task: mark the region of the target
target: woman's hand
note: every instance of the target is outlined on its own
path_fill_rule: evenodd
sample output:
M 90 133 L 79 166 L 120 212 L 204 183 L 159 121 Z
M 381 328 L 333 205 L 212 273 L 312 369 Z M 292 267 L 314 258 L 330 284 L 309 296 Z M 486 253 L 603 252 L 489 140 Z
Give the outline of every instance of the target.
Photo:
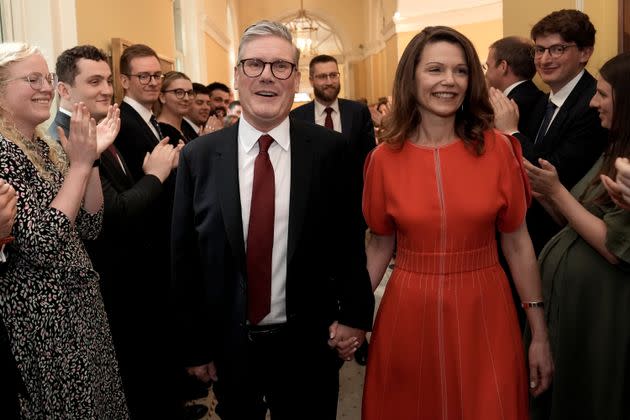
M 117 104 L 109 106 L 107 116 L 97 125 L 96 130 L 97 152 L 99 155 L 113 143 L 120 129 L 120 111 Z
M 91 168 L 94 162 L 99 156 L 97 149 L 96 132 L 96 123 L 94 119 L 90 117 L 90 113 L 84 103 L 73 104 L 73 111 L 70 121 L 69 138 L 66 138 L 64 131 L 61 127 L 57 128 L 61 144 L 67 154 L 71 166 L 85 166 Z
M 173 146 L 169 144 L 169 138 L 165 137 L 156 145 L 151 153 L 147 153 L 144 160 L 142 170 L 148 175 L 154 175 L 163 183 L 170 174 L 173 167 L 173 163 L 176 158 L 177 151 Z
M 554 365 L 552 357 L 548 338 L 545 335 L 545 338 L 539 339 L 533 339 L 529 347 L 529 373 L 530 379 L 529 388 L 530 392 L 535 398 L 548 389 L 552 381 L 554 370 Z
M 538 159 L 541 167 L 537 167 L 525 159 L 523 161 L 525 169 L 530 181 L 531 187 L 535 195 L 534 196 L 541 195 L 546 198 L 550 198 L 557 194 L 563 187 L 559 180 L 557 172 L 554 166 L 544 159 Z

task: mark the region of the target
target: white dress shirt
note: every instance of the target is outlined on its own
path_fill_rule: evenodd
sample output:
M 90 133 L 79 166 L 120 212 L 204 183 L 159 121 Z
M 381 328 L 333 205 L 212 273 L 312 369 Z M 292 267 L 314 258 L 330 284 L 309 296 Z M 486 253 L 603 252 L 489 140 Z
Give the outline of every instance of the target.
M 271 145 L 268 152 L 274 170 L 275 188 L 274 235 L 272 253 L 271 300 L 270 313 L 259 323 L 263 325 L 286 322 L 286 302 L 287 255 L 289 220 L 289 205 L 291 176 L 290 141 L 290 125 L 288 117 L 276 127 L 267 133 L 260 132 L 247 122 L 244 116 L 239 119 L 238 142 L 238 163 L 239 185 L 242 215 L 243 235 L 247 243 L 255 160 L 259 151 L 258 140 L 263 134 L 268 134 L 275 140 Z
M 127 96 L 126 95 L 123 99 L 124 103 L 125 102 L 133 108 L 142 118 L 154 134 L 158 141 L 161 140 L 159 135 L 152 123 L 151 125 L 150 119 L 153 115 L 152 111 L 132 98 Z
M 333 124 L 334 131 L 341 133 L 342 129 L 340 113 L 338 99 L 335 100 L 329 107 L 333 109 L 331 116 Z M 325 126 L 325 122 L 326 114 L 325 110 L 328 106 L 323 105 L 315 99 L 314 101 L 315 123 L 321 126 Z
M 200 127 L 193 122 L 187 117 L 183 117 L 183 118 L 194 130 L 199 136 L 201 127 Z
M 548 126 L 547 131 L 553 122 L 559 111 L 562 106 L 577 84 L 584 73 L 584 70 L 581 70 L 577 75 L 557 92 L 550 92 L 549 101 L 556 105 L 557 107 Z

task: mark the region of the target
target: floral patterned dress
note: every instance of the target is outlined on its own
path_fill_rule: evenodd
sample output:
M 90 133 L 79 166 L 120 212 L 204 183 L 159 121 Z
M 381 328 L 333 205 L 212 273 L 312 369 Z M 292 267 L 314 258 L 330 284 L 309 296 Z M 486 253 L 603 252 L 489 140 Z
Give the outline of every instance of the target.
M 22 416 L 29 419 L 128 419 L 127 410 L 106 316 L 98 284 L 98 274 L 94 271 L 81 239 L 94 239 L 99 233 L 102 220 L 102 210 L 95 214 L 89 214 L 81 208 L 74 224 L 60 211 L 49 206 L 63 184 L 63 175 L 55 171 L 53 163 L 46 157 L 44 164 L 54 174 L 51 182 L 41 178 L 35 167 L 19 147 L 0 135 L 0 176 L 13 186 L 18 196 L 18 209 L 13 231 L 15 240 L 8 249 L 7 271 L 0 276 L 0 309 L 10 337 L 11 347 L 28 394 L 20 396 Z M 48 156 L 49 146 L 39 138 L 36 144 L 43 156 Z

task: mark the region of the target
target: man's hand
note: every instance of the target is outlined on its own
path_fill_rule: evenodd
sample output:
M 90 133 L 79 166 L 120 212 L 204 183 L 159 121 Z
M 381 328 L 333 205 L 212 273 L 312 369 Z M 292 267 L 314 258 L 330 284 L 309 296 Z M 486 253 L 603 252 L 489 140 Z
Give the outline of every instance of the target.
M 201 381 L 205 383 L 209 383 L 211 381 L 216 382 L 218 379 L 214 362 L 209 363 L 204 365 L 186 368 L 188 374 L 195 377 Z
M 339 356 L 342 360 L 350 361 L 354 353 L 358 349 L 365 339 L 366 331 L 339 324 L 336 320 L 329 328 L 329 338 L 328 345 L 332 348 L 336 348 Z
M 113 143 L 120 129 L 120 111 L 117 104 L 109 106 L 107 116 L 96 126 L 96 130 L 97 152 L 99 155 Z
M 16 203 L 17 205 L 17 198 L 16 193 L 12 186 L 2 179 L 0 179 L 0 239 L 10 236 L 17 210 Z
M 502 92 L 495 88 L 491 87 L 489 89 L 489 94 L 490 102 L 494 110 L 494 118 L 495 128 L 505 133 L 511 134 L 518 131 L 519 113 L 518 105 L 514 101 L 507 98 Z

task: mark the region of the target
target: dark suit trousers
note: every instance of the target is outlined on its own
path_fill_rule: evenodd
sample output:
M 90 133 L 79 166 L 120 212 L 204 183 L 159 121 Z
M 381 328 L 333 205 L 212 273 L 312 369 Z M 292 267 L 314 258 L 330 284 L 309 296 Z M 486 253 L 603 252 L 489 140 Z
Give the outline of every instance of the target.
M 294 328 L 285 327 L 279 332 L 271 334 L 253 335 L 247 338 L 246 349 L 249 356 L 240 362 L 245 369 L 239 380 L 222 371 L 217 362 L 218 381 L 214 385 L 214 391 L 218 401 L 217 413 L 224 420 L 264 420 L 267 410 L 270 410 L 272 420 L 288 420 L 301 419 L 334 420 L 336 416 L 339 384 L 339 368 L 342 363 L 335 350 L 329 348 L 326 343 L 327 339 L 326 335 L 321 335 L 317 341 L 300 337 L 302 332 Z

